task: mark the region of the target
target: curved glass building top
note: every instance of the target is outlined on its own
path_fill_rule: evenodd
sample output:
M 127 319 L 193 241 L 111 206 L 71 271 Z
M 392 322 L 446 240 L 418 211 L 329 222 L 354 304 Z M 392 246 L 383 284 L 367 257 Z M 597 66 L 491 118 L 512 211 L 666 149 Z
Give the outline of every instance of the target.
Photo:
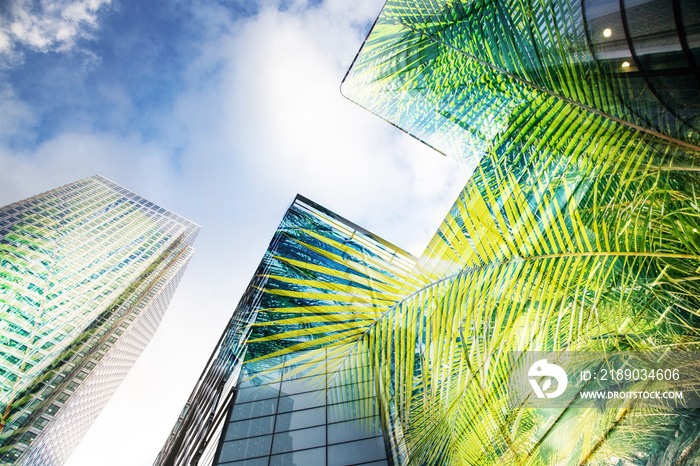
M 542 101 L 552 97 L 592 113 L 602 115 L 626 125 L 686 143 L 696 151 L 699 141 L 700 78 L 696 58 L 700 50 L 700 13 L 696 2 L 690 0 L 608 1 L 593 0 L 517 1 L 490 0 L 466 2 L 388 0 L 343 82 L 342 91 L 347 97 L 444 153 L 460 157 L 473 167 L 485 145 L 523 116 L 518 110 L 524 105 L 537 113 Z

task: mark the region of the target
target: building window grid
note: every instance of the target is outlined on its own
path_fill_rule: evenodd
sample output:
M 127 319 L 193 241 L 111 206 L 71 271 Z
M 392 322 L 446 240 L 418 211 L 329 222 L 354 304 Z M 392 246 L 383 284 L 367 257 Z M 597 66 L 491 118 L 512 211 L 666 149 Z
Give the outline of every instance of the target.
M 226 444 L 238 441 L 270 437 L 270 446 L 267 454 L 232 460 L 220 460 L 218 464 L 233 466 L 237 464 L 242 465 L 249 461 L 267 458 L 270 466 L 274 465 L 273 460 L 277 457 L 298 452 L 306 452 L 322 448 L 324 449 L 326 465 L 330 464 L 329 447 L 336 445 L 344 445 L 367 440 L 378 440 L 384 445 L 384 439 L 380 429 L 379 435 L 367 435 L 347 440 L 330 443 L 329 430 L 335 426 L 354 421 L 374 423 L 375 431 L 380 421 L 378 409 L 374 395 L 356 399 L 331 402 L 329 393 L 336 389 L 342 389 L 354 385 L 352 380 L 346 376 L 343 384 L 327 387 L 329 373 L 328 371 L 329 363 L 340 358 L 328 358 L 325 363 L 326 369 L 323 374 L 325 381 L 326 387 L 321 389 L 312 388 L 291 393 L 285 393 L 282 386 L 286 381 L 288 385 L 303 385 L 305 381 L 318 380 L 319 376 L 304 377 L 285 379 L 283 374 L 281 381 L 271 384 L 240 388 L 239 390 L 259 390 L 271 385 L 277 385 L 276 392 L 274 396 L 247 401 L 233 404 L 231 414 L 226 425 L 226 430 L 233 424 L 250 420 L 262 419 L 266 417 L 274 417 L 271 433 L 255 435 L 222 441 L 222 454 Z M 321 445 L 295 449 L 285 452 L 273 453 L 275 436 L 317 428 L 325 426 L 325 442 Z M 280 417 L 286 415 L 313 410 L 324 408 L 324 422 L 320 424 L 278 431 L 277 424 Z M 325 392 L 323 405 L 288 411 L 280 412 L 280 401 L 287 396 L 308 394 L 315 392 Z M 231 420 L 233 413 L 237 406 L 247 405 L 275 398 L 275 411 L 271 414 L 263 414 L 235 420 Z M 363 402 L 372 402 L 372 412 L 355 418 L 353 414 L 347 418 L 331 419 L 330 412 L 333 407 L 339 407 L 344 404 L 351 405 Z M 360 464 L 389 464 L 384 456 Z M 282 371 L 286 372 L 292 367 L 285 364 Z M 347 369 L 341 372 L 350 373 Z M 226 433 L 224 430 L 223 440 Z
M 28 218 L 30 219 L 25 219 L 28 225 L 27 230 L 25 233 L 36 237 L 36 231 L 31 225 L 35 223 L 36 219 Z M 66 281 L 68 286 L 75 285 L 78 283 L 73 277 L 69 277 Z M 60 341 L 64 335 L 60 334 L 54 341 Z M 86 209 L 90 205 L 94 204 L 96 203 L 83 203 Z M 18 216 L 26 209 L 17 209 Z M 82 230 L 84 233 L 88 233 L 86 228 L 78 228 L 78 230 Z M 26 249 L 25 245 L 23 243 L 19 243 L 19 246 Z M 83 298 L 79 304 L 85 304 L 86 300 Z M 32 406 L 35 405 L 38 400 L 35 399 L 31 404 Z M 40 203 L 36 201 L 32 201 L 32 205 L 36 205 Z M 51 408 L 55 411 L 57 411 L 59 407 L 55 406 Z M 17 328 L 17 333 L 22 334 L 21 329 Z M 75 323 L 78 324 L 81 319 L 75 319 Z M 36 208 L 29 211 L 40 212 Z M 158 245 L 162 245 L 165 241 L 160 241 Z M 71 198 L 77 197 L 73 195 L 72 195 L 66 197 Z M 98 229 L 100 230 L 104 230 L 104 225 Z M 51 204 L 56 204 L 56 201 L 51 201 Z M 64 329 L 70 331 L 73 327 Z M 14 218 L 12 218 L 15 222 L 20 221 Z M 120 215 L 119 218 L 125 217 L 124 215 Z M 65 366 L 70 369 L 70 365 Z M 25 416 L 29 415 L 26 412 L 24 415 Z M 149 245 L 153 243 L 152 240 Z M 46 202 L 44 199 L 44 205 Z M 22 412 L 18 413 L 22 415 Z M 11 416 L 14 418 L 16 416 Z

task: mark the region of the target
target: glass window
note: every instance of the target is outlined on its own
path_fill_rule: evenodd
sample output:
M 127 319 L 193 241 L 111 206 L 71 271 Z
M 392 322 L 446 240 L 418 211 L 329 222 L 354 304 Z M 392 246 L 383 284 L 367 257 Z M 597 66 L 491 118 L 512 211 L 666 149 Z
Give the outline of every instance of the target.
M 268 461 L 269 459 L 266 455 L 266 457 L 251 459 L 239 461 L 232 462 L 220 463 L 219 464 L 227 466 L 268 466 Z
M 316 408 L 283 414 L 278 414 L 275 426 L 275 432 L 281 432 L 326 424 L 326 411 L 324 406 L 319 408 Z
M 269 436 L 256 437 L 240 440 L 225 442 L 222 447 L 220 458 L 221 462 L 238 460 L 268 455 L 270 451 L 272 436 L 268 435 Z
M 238 387 L 241 389 L 244 388 L 257 387 L 272 384 L 277 382 L 281 377 L 280 371 L 273 371 L 272 373 L 256 374 L 255 377 L 248 379 L 245 377 L 250 377 L 251 373 L 249 372 L 242 374 L 240 378 L 245 380 L 239 383 Z
M 36 437 L 37 434 L 36 434 L 32 432 L 27 432 L 20 438 L 19 442 L 25 445 L 29 445 L 32 441 L 33 442 Z
M 228 423 L 225 439 L 226 441 L 230 440 L 239 439 L 261 435 L 271 434 L 275 423 L 275 419 L 273 415 L 272 416 L 264 417 Z
M 236 403 L 240 403 L 278 397 L 279 391 L 279 383 L 275 384 L 255 387 L 241 388 L 238 392 L 236 400 Z
M 284 380 L 293 380 L 311 376 L 312 372 L 318 376 L 323 377 L 323 375 L 326 371 L 326 367 L 325 360 L 311 364 L 307 361 L 300 361 L 293 365 L 286 364 L 284 375 Z
M 363 367 L 359 368 L 345 369 L 335 371 L 328 374 L 330 384 L 337 386 L 359 383 L 359 382 L 368 378 L 372 378 L 371 370 L 367 367 Z
M 235 405 L 231 415 L 230 421 L 234 421 L 251 418 L 271 415 L 275 413 L 275 406 L 277 402 L 276 398 L 263 400 L 247 403 L 237 404 Z
M 46 412 L 51 415 L 57 415 L 55 414 L 59 411 L 60 407 L 54 404 L 51 404 L 47 410 Z
M 3 454 L 2 459 L 5 461 L 12 462 L 16 461 L 22 452 L 22 451 L 15 449 L 13 449 L 8 452 Z
M 270 459 L 270 466 L 325 466 L 326 462 L 326 455 L 325 448 L 319 448 L 315 449 L 307 450 L 272 456 Z
M 357 419 L 365 417 L 375 416 L 377 412 L 374 398 L 368 398 L 366 399 L 354 401 L 331 405 L 328 406 L 328 418 L 330 423 L 340 422 Z
M 319 357 L 319 353 L 314 355 L 315 350 L 309 350 L 305 351 L 297 351 L 292 354 L 285 355 L 285 367 L 295 367 L 299 365 L 303 365 L 307 363 L 310 359 L 315 359 Z
M 301 410 L 325 405 L 326 402 L 325 391 L 323 390 L 293 395 L 280 397 L 278 411 L 279 413 L 288 412 L 294 410 Z
M 379 427 L 379 417 L 366 418 L 359 419 L 328 425 L 328 443 L 331 444 L 357 440 L 381 435 L 381 431 Z
M 43 418 L 38 418 L 36 422 L 35 422 L 33 426 L 39 429 L 43 428 L 49 422 L 47 419 Z
M 282 363 L 282 359 L 279 357 L 274 357 L 263 360 L 252 362 L 248 362 L 243 366 L 241 375 L 239 380 L 243 380 L 239 385 L 241 388 L 262 385 L 273 382 L 281 376 L 281 370 L 275 370 L 271 372 L 267 372 L 272 368 Z M 253 373 L 255 377 L 248 379 Z
M 328 466 L 342 466 L 386 459 L 386 453 L 383 438 L 377 436 L 376 438 L 334 445 L 328 446 Z
M 282 381 L 281 391 L 282 395 L 290 395 L 323 389 L 325 388 L 325 375 L 320 377 L 315 377 L 305 378 L 287 381 L 288 380 Z
M 328 404 L 338 403 L 355 400 L 366 398 L 374 396 L 373 384 L 352 384 L 354 385 L 334 386 L 328 389 Z
M 272 449 L 272 453 L 283 453 L 298 450 L 306 449 L 325 445 L 326 441 L 326 426 L 314 427 L 314 428 L 291 431 L 283 433 L 275 434 Z

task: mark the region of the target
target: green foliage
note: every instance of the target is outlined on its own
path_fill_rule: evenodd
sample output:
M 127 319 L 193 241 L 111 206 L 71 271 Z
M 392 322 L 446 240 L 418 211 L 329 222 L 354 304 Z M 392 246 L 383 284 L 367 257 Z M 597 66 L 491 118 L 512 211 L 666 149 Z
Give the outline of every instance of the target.
M 574 8 L 566 2 L 419 2 L 389 1 L 342 86 L 346 96 L 445 153 L 461 159 L 475 171 L 413 271 L 398 282 L 357 281 L 329 286 L 315 278 L 287 278 L 279 273 L 264 291 L 277 296 L 294 286 L 295 307 L 269 306 L 264 325 L 279 330 L 265 335 L 265 342 L 295 336 L 304 343 L 277 347 L 274 357 L 305 349 L 309 364 L 317 364 L 324 351 L 352 354 L 357 377 L 379 394 L 385 429 L 399 464 L 607 464 L 615 458 L 640 465 L 669 446 L 670 434 L 694 415 L 688 412 L 658 412 L 626 403 L 609 403 L 599 409 L 534 409 L 514 403 L 507 383 L 512 366 L 505 354 L 515 351 L 699 350 L 700 291 L 697 286 L 700 263 L 700 209 L 698 203 L 700 152 L 685 142 L 672 140 L 677 130 L 643 118 L 656 110 L 641 101 L 632 113 L 624 93 L 633 93 L 634 83 L 610 77 L 580 50 L 585 35 Z M 346 264 L 347 257 L 324 253 L 325 262 Z M 296 271 L 320 271 L 302 260 L 293 263 Z M 331 248 L 337 244 L 319 233 L 313 238 Z M 349 250 L 348 257 L 361 262 L 361 253 Z M 655 131 L 637 128 L 640 123 Z

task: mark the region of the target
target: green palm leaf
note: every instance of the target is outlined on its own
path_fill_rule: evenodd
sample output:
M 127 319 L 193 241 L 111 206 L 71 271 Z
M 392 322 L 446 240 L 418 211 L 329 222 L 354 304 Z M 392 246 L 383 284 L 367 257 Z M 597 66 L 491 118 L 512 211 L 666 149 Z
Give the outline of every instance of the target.
M 293 231 L 294 258 L 280 253 L 274 259 L 281 269 L 267 276 L 263 310 L 252 342 L 276 343 L 275 350 L 253 349 L 256 360 L 298 352 L 312 369 L 332 350 L 338 367 L 347 370 L 362 393 L 377 393 L 384 426 L 398 464 L 603 464 L 613 456 L 638 464 L 669 445 L 669 433 L 693 418 L 690 413 L 657 411 L 622 400 L 597 409 L 533 409 L 513 395 L 509 382 L 515 365 L 512 355 L 522 351 L 588 351 L 698 349 L 700 244 L 698 149 L 690 144 L 635 126 L 639 120 L 616 97 L 620 92 L 602 75 L 600 88 L 592 89 L 582 77 L 597 72 L 575 58 L 584 32 L 553 23 L 560 14 L 542 2 L 433 2 L 390 1 L 343 84 L 345 94 L 433 146 L 466 162 L 475 171 L 413 270 L 399 272 L 389 263 L 313 227 Z M 496 29 L 504 39 L 486 37 Z M 321 266 L 315 256 L 335 264 Z M 615 103 L 597 111 L 603 101 Z

